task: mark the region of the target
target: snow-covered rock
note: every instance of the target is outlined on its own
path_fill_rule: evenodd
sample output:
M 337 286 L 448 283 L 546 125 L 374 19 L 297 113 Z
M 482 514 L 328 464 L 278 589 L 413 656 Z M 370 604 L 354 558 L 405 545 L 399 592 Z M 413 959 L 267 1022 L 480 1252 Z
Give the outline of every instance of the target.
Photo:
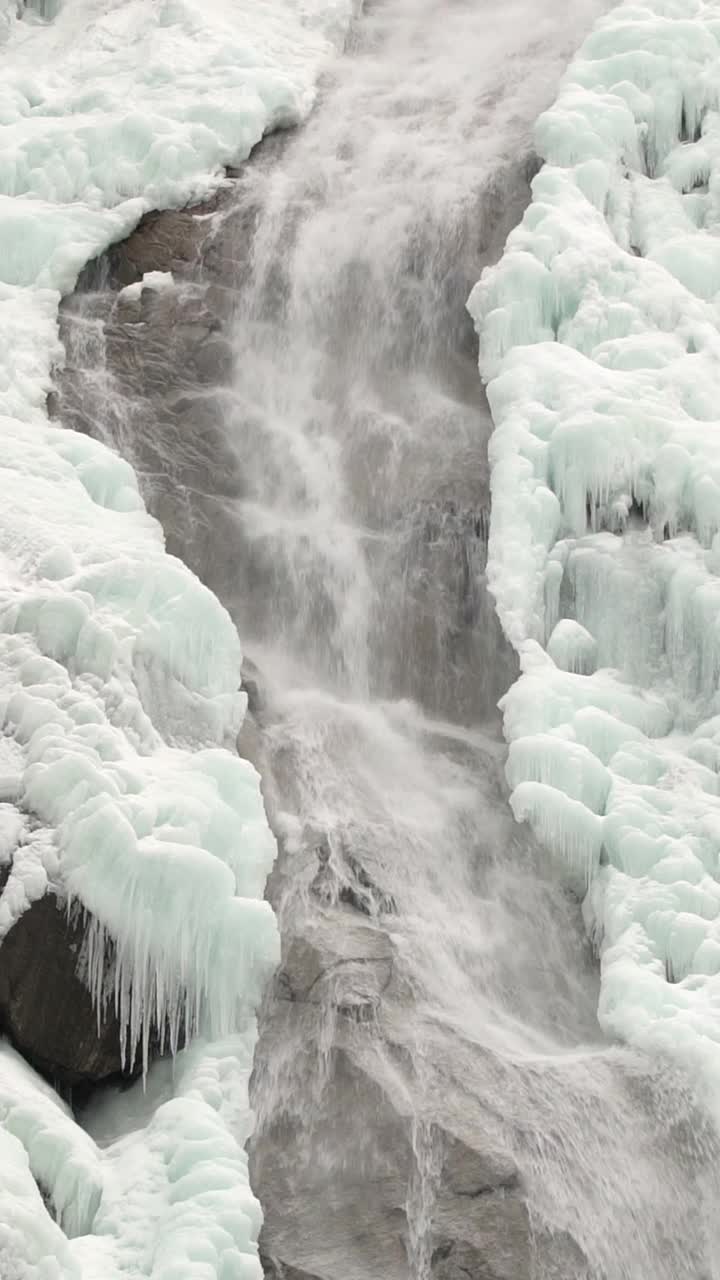
M 484 275 L 469 301 L 480 336 L 480 357 L 496 428 L 491 445 L 493 507 L 488 577 L 505 631 L 520 655 L 524 673 L 503 702 L 515 812 L 528 820 L 587 894 L 587 922 L 602 951 L 601 1021 L 608 1030 L 652 1050 L 659 1046 L 701 1056 L 716 1083 L 720 1064 L 720 784 L 720 579 L 720 472 L 718 468 L 720 381 L 720 5 L 714 0 L 647 0 L 621 5 L 598 23 L 565 76 L 557 102 L 539 121 L 535 139 L 544 162 L 524 222 L 510 236 L 502 262 Z
M 252 1123 L 246 1095 L 255 1037 L 254 1010 L 278 955 L 277 931 L 262 889 L 275 852 L 255 770 L 231 751 L 244 714 L 239 637 L 226 611 L 184 566 L 165 552 L 161 527 L 146 514 L 131 467 L 99 443 L 47 422 L 45 410 L 53 363 L 63 359 L 57 336 L 57 306 L 85 263 L 130 231 L 146 210 L 204 197 L 222 180 L 223 165 L 241 162 L 266 131 L 298 121 L 312 106 L 317 73 L 350 12 L 350 0 L 211 0 L 83 0 L 22 6 L 0 0 L 0 428 L 2 432 L 0 536 L 0 856 L 11 867 L 0 905 L 0 931 L 7 932 L 21 913 L 54 887 L 89 920 L 87 969 L 95 1006 L 116 1010 L 126 1061 L 146 1062 L 151 1036 L 174 1048 L 195 1037 L 159 1105 L 103 1151 L 79 1130 L 44 1084 L 8 1051 L 0 1053 L 0 1274 L 108 1280 L 115 1275 L 257 1277 L 259 1210 L 249 1189 L 244 1145 Z M 76 1240 L 69 1244 L 45 1212 L 33 1176 Z

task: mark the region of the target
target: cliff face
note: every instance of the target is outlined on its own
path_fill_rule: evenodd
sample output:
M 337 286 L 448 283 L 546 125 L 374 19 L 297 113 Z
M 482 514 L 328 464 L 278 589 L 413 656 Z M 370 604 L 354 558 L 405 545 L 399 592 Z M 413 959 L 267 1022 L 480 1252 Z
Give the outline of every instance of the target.
M 397 903 L 363 846 L 339 845 L 319 828 L 288 835 L 286 813 L 298 804 L 296 771 L 303 768 L 263 674 L 248 667 L 245 683 L 251 706 L 238 746 L 263 772 L 267 805 L 280 839 L 280 858 L 268 888 L 283 934 L 283 961 L 261 1015 L 253 1091 L 258 1126 L 251 1147 L 252 1184 L 266 1214 L 261 1245 L 267 1275 L 302 1280 L 369 1280 L 431 1275 L 443 1280 L 517 1280 L 530 1275 L 534 1246 L 521 1178 L 495 1105 L 487 1105 L 496 1066 L 455 1030 L 436 1025 L 419 1056 L 418 1034 L 424 1015 L 397 949 Z M 243 495 L 243 459 L 234 452 L 223 427 L 223 387 L 230 381 L 236 300 L 246 269 L 242 254 L 256 226 L 257 210 L 244 191 L 241 173 L 209 207 L 152 216 L 126 241 L 87 271 L 76 294 L 62 309 L 62 334 L 68 356 L 52 406 L 67 425 L 112 439 L 138 469 L 150 507 L 164 524 L 169 544 L 231 606 L 237 608 L 237 528 L 232 519 L 232 501 Z M 463 538 L 479 536 L 469 521 L 448 563 L 458 593 L 457 616 L 472 626 Z M 494 763 L 485 756 L 473 762 L 488 784 L 501 811 L 503 794 Z M 173 273 L 173 286 L 122 290 L 158 270 Z M 284 142 L 275 138 L 263 145 L 253 164 L 274 165 Z M 432 522 L 416 550 L 424 556 L 438 534 Z

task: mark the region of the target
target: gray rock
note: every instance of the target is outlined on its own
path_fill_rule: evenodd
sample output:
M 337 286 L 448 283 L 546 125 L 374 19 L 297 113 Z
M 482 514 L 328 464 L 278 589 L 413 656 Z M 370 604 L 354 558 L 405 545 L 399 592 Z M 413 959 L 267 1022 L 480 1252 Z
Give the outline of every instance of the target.
M 262 737 L 252 712 L 248 711 L 246 715 L 236 741 L 236 749 L 239 756 L 248 761 L 260 772 L 262 763 Z
M 520 1280 L 531 1275 L 530 1231 L 522 1191 L 511 1161 L 463 1141 L 436 1123 L 418 1125 L 413 1119 L 418 1097 L 409 1056 L 376 1040 L 370 1049 L 372 1064 L 357 1051 L 357 1038 L 367 1036 L 364 1028 L 348 1027 L 346 1036 L 336 1033 L 326 1077 L 316 1095 L 316 1113 L 302 1116 L 280 1108 L 262 1124 L 252 1152 L 252 1176 L 266 1213 L 261 1246 L 274 1265 L 270 1274 L 350 1280 L 407 1280 L 423 1274 L 455 1280 L 467 1275 L 480 1280 Z M 308 1012 L 295 1009 L 277 1024 L 272 1042 L 296 1044 L 294 1031 L 312 1035 Z M 307 1086 L 314 1073 L 308 1053 L 300 1059 L 305 1078 L 304 1105 L 312 1107 L 313 1092 Z
M 321 1280 L 318 1276 L 291 1266 L 287 1266 L 277 1259 L 261 1254 L 260 1258 L 266 1280 Z
M 521 1180 L 495 1115 L 484 1111 L 486 1061 L 467 1052 L 454 1079 L 442 1057 L 454 1038 L 440 1035 L 438 1060 L 418 1063 L 414 1040 L 417 1014 L 412 997 L 396 967 L 393 940 L 383 925 L 340 903 L 285 920 L 283 962 L 263 1015 L 252 1091 L 259 1124 L 251 1150 L 251 1179 L 266 1212 L 261 1245 L 270 1276 L 314 1280 L 409 1280 L 422 1274 L 448 1280 L 530 1280 L 531 1237 Z
M 262 674 L 257 666 L 252 660 L 245 656 L 243 660 L 241 672 L 242 680 L 242 689 L 247 694 L 249 711 L 255 716 L 261 716 L 267 702 L 263 686 Z
M 290 942 L 277 978 L 279 997 L 316 1006 L 329 1008 L 348 1017 L 361 1020 L 370 1016 L 376 1010 L 392 976 L 393 964 L 392 948 L 386 934 L 380 930 L 357 923 L 349 913 L 340 933 L 336 933 L 329 918 L 325 921 L 327 929 L 322 928 L 322 917 L 316 917 L 316 927 L 306 936 L 294 936 Z

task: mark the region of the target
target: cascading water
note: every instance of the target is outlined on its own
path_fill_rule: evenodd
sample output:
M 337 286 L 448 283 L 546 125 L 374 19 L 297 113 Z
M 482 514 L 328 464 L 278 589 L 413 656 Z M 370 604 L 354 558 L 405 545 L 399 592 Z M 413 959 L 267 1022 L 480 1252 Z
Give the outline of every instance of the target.
M 495 703 L 514 671 L 483 583 L 488 513 L 486 449 L 489 425 L 464 301 L 484 263 L 495 259 L 527 200 L 530 124 L 549 96 L 561 64 L 603 3 L 577 3 L 572 18 L 548 5 L 541 17 L 523 0 L 502 7 L 465 0 L 389 0 L 368 7 L 309 124 L 248 165 L 213 229 L 201 268 L 180 294 L 189 308 L 210 288 L 232 319 L 232 361 L 201 384 L 150 336 L 144 401 L 121 399 L 106 366 L 94 390 L 114 398 L 105 428 L 138 468 L 176 549 L 223 595 L 262 674 L 257 715 L 268 799 L 283 851 L 270 890 L 284 936 L 284 966 L 263 1015 L 255 1084 L 254 1185 L 267 1214 L 263 1248 L 269 1273 L 322 1280 L 457 1280 L 708 1280 L 718 1273 L 718 1246 L 709 1205 L 717 1192 L 719 1142 L 699 1103 L 666 1062 L 651 1063 L 602 1041 L 595 1019 L 597 983 L 575 902 L 554 886 L 505 807 Z M 65 320 L 71 376 L 97 334 L 98 300 L 80 296 Z M 180 419 L 197 435 L 177 437 Z

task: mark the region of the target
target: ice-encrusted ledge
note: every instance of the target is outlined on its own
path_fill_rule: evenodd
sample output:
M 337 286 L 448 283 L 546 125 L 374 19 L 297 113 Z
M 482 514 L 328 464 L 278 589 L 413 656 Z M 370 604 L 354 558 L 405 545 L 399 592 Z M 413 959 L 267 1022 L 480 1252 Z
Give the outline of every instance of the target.
M 63 359 L 57 335 L 57 306 L 87 261 L 129 232 L 149 208 L 180 206 L 217 188 L 227 164 L 239 164 L 267 130 L 297 122 L 311 108 L 319 69 L 351 16 L 351 0 L 211 0 L 74 0 L 52 6 L 0 0 L 0 425 L 3 433 L 0 549 L 0 863 L 11 868 L 0 906 L 0 932 L 50 887 L 87 914 L 90 982 L 96 1003 L 117 1006 L 127 1057 L 146 1061 L 151 1036 L 179 1049 L 174 1075 L 149 1086 L 148 1101 L 127 1099 L 100 1145 L 79 1129 L 66 1106 L 9 1048 L 0 1045 L 0 1273 L 110 1280 L 115 1275 L 258 1277 L 260 1210 L 249 1188 L 244 1144 L 253 1125 L 247 1093 L 256 1033 L 254 1011 L 279 953 L 276 926 L 262 893 L 275 850 L 254 768 L 230 751 L 244 714 L 240 641 L 226 611 L 183 565 L 165 552 L 161 527 L 145 511 L 132 469 L 104 446 L 46 420 L 52 366 Z
M 534 182 L 532 203 L 498 266 L 485 274 L 468 303 L 480 334 L 480 359 L 496 427 L 491 446 L 493 508 L 488 576 L 505 632 L 519 653 L 524 673 L 503 701 L 514 813 L 529 822 L 585 897 L 586 919 L 602 951 L 601 1021 L 608 1030 L 652 1050 L 661 1047 L 700 1055 L 718 1081 L 720 976 L 720 471 L 717 460 L 720 389 L 720 8 L 716 0 L 648 0 L 621 5 L 599 22 L 564 77 L 558 100 L 537 124 L 536 143 L 545 164 Z

